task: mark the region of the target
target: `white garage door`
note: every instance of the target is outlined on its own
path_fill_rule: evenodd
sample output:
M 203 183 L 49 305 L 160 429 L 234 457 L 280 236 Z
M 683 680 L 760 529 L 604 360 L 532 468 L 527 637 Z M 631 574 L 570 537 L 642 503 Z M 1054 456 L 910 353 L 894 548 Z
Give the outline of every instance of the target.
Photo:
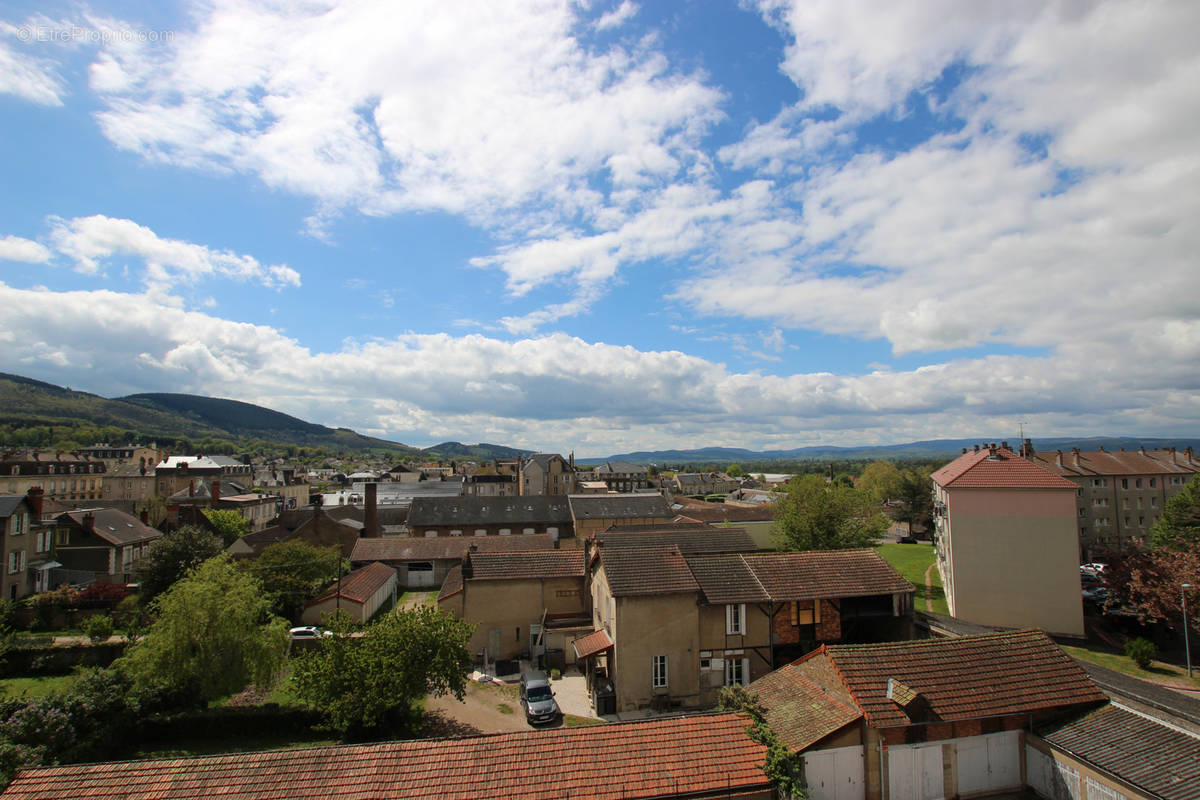
M 1022 783 L 1020 773 L 1020 734 L 1017 730 L 996 733 L 956 740 L 958 784 L 959 795 L 966 796 L 1020 787 Z
M 811 800 L 863 800 L 865 793 L 863 748 L 860 746 L 808 752 L 804 754 L 805 777 Z
M 429 562 L 410 562 L 408 565 L 407 576 L 407 584 L 410 588 L 427 587 L 432 587 L 434 584 L 434 571 L 433 564 Z
M 889 800 L 942 800 L 944 796 L 942 752 L 942 742 L 925 744 L 895 745 L 888 748 L 888 770 Z

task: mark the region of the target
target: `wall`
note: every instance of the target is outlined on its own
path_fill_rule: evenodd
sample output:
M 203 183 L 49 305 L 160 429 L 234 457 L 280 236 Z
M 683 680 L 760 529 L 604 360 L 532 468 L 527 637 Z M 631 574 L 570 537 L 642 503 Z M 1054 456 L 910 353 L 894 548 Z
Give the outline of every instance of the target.
M 691 707 L 701 704 L 698 673 L 698 645 L 699 609 L 696 593 L 616 597 L 616 613 L 619 636 L 614 638 L 614 648 L 610 673 L 616 689 L 618 712 L 648 707 L 655 695 L 669 695 L 671 702 Z M 653 655 L 668 655 L 668 687 L 656 690 L 651 685 Z
M 473 654 L 488 648 L 492 630 L 499 630 L 499 652 L 488 652 L 489 661 L 515 658 L 530 647 L 529 625 L 541 622 L 544 611 L 553 614 L 576 614 L 582 618 L 588 615 L 588 602 L 584 579 L 580 577 L 518 580 L 464 580 L 461 618 L 467 622 L 478 625 L 469 643 L 469 648 Z M 559 596 L 558 592 L 578 592 L 569 596 Z
M 1073 490 L 999 490 L 951 489 L 946 492 L 948 518 L 938 534 L 939 568 L 943 570 L 952 616 L 979 624 L 1018 627 L 1040 627 L 1050 633 L 1082 636 L 1084 631 L 1078 567 L 1079 557 L 1075 494 Z

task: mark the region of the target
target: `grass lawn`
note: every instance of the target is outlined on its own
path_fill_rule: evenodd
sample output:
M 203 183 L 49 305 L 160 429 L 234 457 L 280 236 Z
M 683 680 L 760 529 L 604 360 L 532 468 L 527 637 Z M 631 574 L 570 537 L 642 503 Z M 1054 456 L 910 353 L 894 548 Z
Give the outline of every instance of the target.
M 935 553 L 932 545 L 923 543 L 909 544 L 885 543 L 875 548 L 899 573 L 916 587 L 914 602 L 915 610 L 925 610 L 926 589 L 925 584 L 925 575 L 928 568 L 935 563 Z M 948 609 L 939 573 L 936 568 L 931 572 L 932 592 L 932 610 L 937 613 L 948 614 Z
M 140 749 L 129 757 L 134 758 L 177 758 L 228 753 L 301 748 L 342 744 L 340 740 L 328 738 L 329 733 L 314 733 L 311 738 L 299 736 L 293 733 L 284 733 L 277 736 L 239 736 L 235 733 L 218 738 L 198 737 L 193 740 L 174 741 L 168 746 L 158 748 L 148 747 Z
M 68 689 L 77 681 L 77 676 L 73 674 L 66 675 L 33 677 L 19 677 L 0 680 L 0 697 L 7 699 L 13 699 L 25 696 L 31 699 L 45 696 L 55 691 L 63 691 Z
M 605 724 L 604 720 L 578 716 L 567 714 L 563 714 L 563 725 L 566 727 L 574 727 L 601 724 Z
M 1186 686 L 1188 682 L 1186 668 L 1154 660 L 1147 670 L 1142 670 L 1128 656 L 1107 650 L 1094 649 L 1064 644 L 1059 644 L 1061 648 L 1073 657 L 1125 674 L 1153 682 Z M 1192 684 L 1200 687 L 1200 678 L 1194 666 Z

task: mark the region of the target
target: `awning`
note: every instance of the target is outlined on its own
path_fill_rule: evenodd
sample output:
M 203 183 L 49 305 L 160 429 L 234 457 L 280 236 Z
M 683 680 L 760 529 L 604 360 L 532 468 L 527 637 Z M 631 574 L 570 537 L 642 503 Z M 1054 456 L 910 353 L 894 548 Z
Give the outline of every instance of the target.
M 55 568 L 59 568 L 63 566 L 62 564 L 56 561 L 50 561 L 40 564 L 33 565 L 33 569 L 43 571 Z
M 613 643 L 605 630 L 601 629 L 573 641 L 572 643 L 578 660 L 588 658 L 613 648 Z

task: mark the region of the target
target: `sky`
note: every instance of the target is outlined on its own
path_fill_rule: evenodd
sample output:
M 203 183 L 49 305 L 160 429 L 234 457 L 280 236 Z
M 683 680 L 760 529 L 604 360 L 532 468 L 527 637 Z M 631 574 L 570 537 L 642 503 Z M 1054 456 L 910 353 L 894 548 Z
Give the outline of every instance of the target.
M 1198 2 L 885 0 L 380 2 L 12 2 L 0 4 L 0 370 L 113 397 L 140 392 L 182 392 L 249 401 L 306 419 L 422 447 L 451 439 L 594 456 L 637 450 L 714 446 L 778 449 L 981 436 L 1200 436 L 1200 54 Z

